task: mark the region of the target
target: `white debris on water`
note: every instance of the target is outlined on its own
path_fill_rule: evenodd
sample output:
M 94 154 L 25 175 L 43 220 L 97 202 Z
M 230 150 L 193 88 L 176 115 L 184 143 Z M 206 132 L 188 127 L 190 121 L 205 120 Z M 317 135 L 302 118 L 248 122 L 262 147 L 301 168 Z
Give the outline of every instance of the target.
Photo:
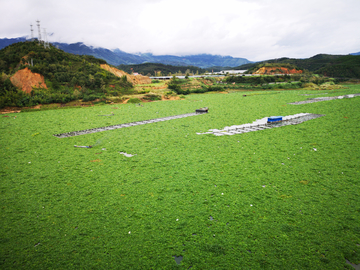
M 118 152 L 121 154 L 127 157 L 132 157 L 136 155 L 138 154 L 136 154 L 132 155 L 134 154 L 130 154 L 123 152 Z

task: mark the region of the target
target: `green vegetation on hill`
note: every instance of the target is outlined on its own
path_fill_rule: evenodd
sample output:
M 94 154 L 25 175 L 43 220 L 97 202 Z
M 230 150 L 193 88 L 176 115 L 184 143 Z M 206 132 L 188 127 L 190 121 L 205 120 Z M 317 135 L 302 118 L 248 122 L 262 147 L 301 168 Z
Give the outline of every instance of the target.
M 212 77 L 208 77 L 201 79 L 179 79 L 174 76 L 168 85 L 168 88 L 175 92 L 177 94 L 182 95 L 186 95 L 194 93 L 202 93 L 219 91 L 223 91 L 224 89 L 225 88 L 219 85 L 214 85 L 217 83 L 216 79 Z
M 226 88 L 231 89 L 261 89 L 265 90 L 278 89 L 292 89 L 307 88 L 309 87 L 322 89 L 323 88 L 329 89 L 330 88 L 334 88 L 337 80 L 317 75 L 307 74 L 295 74 L 291 75 L 279 75 L 275 76 L 271 75 L 253 76 L 228 76 L 223 82 L 236 84 L 232 85 L 226 86 Z M 341 88 L 338 84 L 336 87 Z
M 269 75 L 247 76 L 227 76 L 224 78 L 216 78 L 212 77 L 198 78 L 179 79 L 174 76 L 168 83 L 168 88 L 179 95 L 185 95 L 197 93 L 216 92 L 222 91 L 255 90 L 295 89 L 305 88 L 318 89 L 325 89 L 344 88 L 340 85 L 337 85 L 338 80 L 316 74 L 306 73 L 304 74 L 280 75 Z M 297 68 L 289 65 L 284 65 L 288 67 Z
M 2 75 L 0 82 L 0 107 L 9 106 L 31 106 L 40 103 L 65 102 L 78 99 L 92 100 L 108 96 L 117 96 L 132 93 L 132 84 L 127 81 L 126 77 L 120 78 L 105 70 L 99 67 L 106 61 L 87 55 L 75 55 L 67 53 L 52 46 L 46 49 L 36 41 L 33 42 L 19 42 L 0 50 L 0 72 Z M 33 72 L 43 75 L 48 89 L 34 89 L 31 96 L 16 89 L 9 82 L 9 77 L 19 70 L 26 68 L 27 67 Z
M 303 59 L 285 58 L 287 57 L 281 58 L 268 60 L 255 63 L 252 63 L 240 66 L 234 69 L 250 69 L 260 64 L 290 64 L 309 71 L 313 72 L 323 67 L 330 61 L 338 58 L 342 56 L 338 55 L 333 55 L 319 54 L 307 59 Z
M 330 63 L 316 71 L 316 73 L 331 77 L 338 77 L 343 78 L 341 77 L 350 78 L 360 78 L 360 55 L 348 55 L 332 60 Z
M 118 68 L 126 72 L 130 73 L 135 72 L 139 73 L 143 75 L 152 76 L 166 76 L 176 74 L 185 74 L 189 73 L 190 75 L 195 74 L 201 74 L 206 72 L 206 70 L 204 69 L 193 66 L 178 66 L 166 65 L 158 63 L 143 63 L 145 64 L 129 65 L 119 65 Z
M 352 78 L 360 78 L 360 55 L 335 55 L 319 54 L 307 59 L 301 59 L 283 58 L 275 59 L 254 63 L 243 65 L 234 69 L 247 69 L 249 70 L 260 64 L 282 64 L 280 65 L 288 64 L 293 65 L 301 69 L 327 76 L 337 77 Z

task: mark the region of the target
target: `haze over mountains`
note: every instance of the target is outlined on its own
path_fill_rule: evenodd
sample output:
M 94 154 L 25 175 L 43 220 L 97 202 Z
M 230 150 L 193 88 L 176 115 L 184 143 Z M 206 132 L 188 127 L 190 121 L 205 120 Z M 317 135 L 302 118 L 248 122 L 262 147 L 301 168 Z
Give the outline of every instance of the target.
M 244 58 L 235 58 L 230 56 L 226 56 L 203 54 L 182 56 L 164 55 L 154 55 L 150 53 L 146 53 L 132 54 L 124 52 L 119 49 L 111 50 L 104 48 L 88 46 L 81 42 L 69 44 L 65 43 L 53 42 L 52 44 L 58 48 L 66 52 L 81 55 L 90 55 L 104 60 L 111 65 L 117 66 L 122 64 L 127 65 L 131 64 L 154 63 L 160 63 L 168 65 L 181 66 L 196 66 L 202 68 L 207 68 L 216 66 L 223 67 L 233 67 L 238 66 L 252 62 Z M 23 42 L 27 40 L 24 36 L 18 38 L 8 39 L 6 38 L 0 39 L 0 49 L 17 42 Z

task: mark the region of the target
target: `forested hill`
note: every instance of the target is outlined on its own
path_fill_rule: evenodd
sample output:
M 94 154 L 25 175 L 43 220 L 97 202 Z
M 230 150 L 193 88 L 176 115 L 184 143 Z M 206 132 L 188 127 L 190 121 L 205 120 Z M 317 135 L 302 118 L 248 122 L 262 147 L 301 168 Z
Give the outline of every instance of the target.
M 29 64 L 31 59 L 33 59 L 33 64 L 28 67 L 47 77 L 48 69 L 53 69 L 54 67 L 48 65 L 56 65 L 61 66 L 60 69 L 69 70 L 73 70 L 70 68 L 65 68 L 62 66 L 72 66 L 81 63 L 89 62 L 90 63 L 103 64 L 107 61 L 90 56 L 81 56 L 70 54 L 51 46 L 47 49 L 36 41 L 28 41 L 24 42 L 15 43 L 0 50 L 0 71 L 10 75 L 20 68 L 21 70 L 21 65 Z
M 360 55 L 337 55 L 319 54 L 307 59 L 299 59 L 285 58 L 275 59 L 254 63 L 244 65 L 234 68 L 240 70 L 245 69 L 249 70 L 253 68 L 259 64 L 290 64 L 309 71 L 327 76 L 341 78 L 360 78 Z
M 77 99 L 85 99 L 87 100 L 99 98 L 106 95 L 117 96 L 133 92 L 133 86 L 124 75 L 124 79 L 116 76 L 100 67 L 105 61 L 89 55 L 76 55 L 65 52 L 51 45 L 47 49 L 37 41 L 27 41 L 15 43 L 0 50 L 0 74 L 2 74 L 0 80 L 0 107 L 9 106 L 27 106 L 31 104 L 42 103 L 65 102 Z M 13 75 L 19 71 L 24 69 L 28 69 L 34 73 L 44 76 L 46 87 L 39 89 L 35 89 L 31 97 L 14 87 L 11 80 Z
M 147 76 L 166 76 L 181 73 L 181 74 L 185 74 L 189 73 L 190 75 L 195 74 L 201 74 L 205 72 L 207 70 L 192 66 L 178 66 L 166 65 L 158 63 L 143 63 L 145 64 L 131 65 L 122 65 L 118 66 L 118 68 L 126 72 L 130 73 L 135 72 L 140 73 Z

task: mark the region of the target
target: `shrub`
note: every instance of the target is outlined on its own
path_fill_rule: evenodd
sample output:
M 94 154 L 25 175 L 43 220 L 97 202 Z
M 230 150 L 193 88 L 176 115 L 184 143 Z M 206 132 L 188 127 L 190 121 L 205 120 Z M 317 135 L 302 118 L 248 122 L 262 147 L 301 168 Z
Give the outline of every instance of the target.
M 317 88 L 317 85 L 313 83 L 305 83 L 303 86 L 303 87 L 308 88 Z
M 181 89 L 180 85 L 175 82 L 172 81 L 172 82 L 168 84 L 168 89 L 174 90 L 176 92 L 181 91 Z
M 127 103 L 139 103 L 142 101 L 138 98 L 130 98 Z
M 106 100 L 109 101 L 111 104 L 111 102 L 115 103 L 119 103 L 123 101 L 123 98 L 121 97 L 115 97 L 117 98 L 113 98 Z
M 207 89 L 207 91 L 223 91 L 224 90 L 223 87 L 219 86 L 209 86 Z
M 137 91 L 137 93 L 142 94 L 146 94 L 150 92 L 150 90 L 148 89 L 144 89 L 144 88 L 141 90 Z
M 192 93 L 204 93 L 208 92 L 208 89 L 205 87 L 201 88 L 200 88 L 192 90 Z
M 17 88 L 12 84 L 10 80 L 7 76 L 6 74 L 3 74 L 1 79 L 0 82 L 0 95 L 5 95 L 7 91 L 12 92 L 17 92 Z
M 181 86 L 178 84 L 174 83 L 170 83 L 168 86 L 168 88 L 174 91 L 175 93 L 185 95 L 190 94 L 190 91 L 188 90 L 182 90 Z
M 172 96 L 176 96 L 176 93 L 172 91 L 168 91 L 164 93 L 164 97 L 167 98 L 171 97 Z
M 205 77 L 205 80 L 211 81 L 212 83 L 216 83 L 216 79 L 213 77 Z
M 322 86 L 327 86 L 334 85 L 336 84 L 332 81 L 328 81 L 330 82 L 326 82 L 322 84 L 320 85 Z
M 27 95 L 19 91 L 17 92 L 11 91 L 7 91 L 1 96 L 0 97 L 0 108 L 3 108 L 7 106 L 22 106 L 20 100 L 22 100 L 23 95 Z
M 94 94 L 87 95 L 85 94 L 83 98 L 83 100 L 84 102 L 96 100 L 96 99 L 99 97 Z
M 161 100 L 161 96 L 159 95 L 152 94 L 148 94 L 144 96 L 143 99 L 148 100 L 154 101 L 157 100 Z

